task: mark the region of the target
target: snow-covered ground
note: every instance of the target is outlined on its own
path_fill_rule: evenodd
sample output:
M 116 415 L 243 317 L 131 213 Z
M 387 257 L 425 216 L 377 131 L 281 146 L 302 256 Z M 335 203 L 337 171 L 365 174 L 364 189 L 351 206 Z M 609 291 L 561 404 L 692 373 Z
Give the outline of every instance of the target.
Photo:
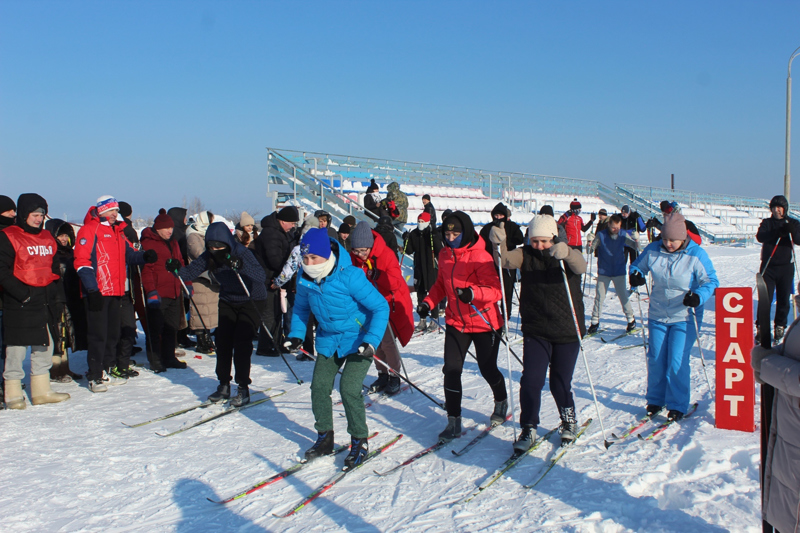
M 698 413 L 654 442 L 612 446 L 606 451 L 583 364 L 579 361 L 573 383 L 580 420 L 596 418 L 585 436 L 533 491 L 524 489 L 554 452 L 556 439 L 543 446 L 475 500 L 465 505 L 455 505 L 503 462 L 511 452 L 512 427 L 501 427 L 465 456 L 456 457 L 448 450 L 463 445 L 478 432 L 474 429 L 458 442 L 382 479 L 372 469 L 385 470 L 433 443 L 446 422 L 445 414 L 416 391 L 375 402 L 367 410 L 370 429 L 380 434 L 372 440 L 372 448 L 401 432 L 405 435 L 393 448 L 350 476 L 293 517 L 278 520 L 271 513 L 286 510 L 335 472 L 334 459 L 321 460 L 297 474 L 225 506 L 209 502 L 206 498 L 225 498 L 292 465 L 315 438 L 309 389 L 313 363 L 290 362 L 307 384 L 297 386 L 281 360 L 253 355 L 252 387 L 289 391 L 279 398 L 165 439 L 154 432 L 175 429 L 212 413 L 214 407 L 134 429 L 121 425 L 147 420 L 196 403 L 215 389 L 214 358 L 187 352 L 188 369 L 156 375 L 147 372 L 104 394 L 91 394 L 84 384 L 52 386 L 73 396 L 68 402 L 0 413 L 0 530 L 10 532 L 43 531 L 175 531 L 179 532 L 298 531 L 755 531 L 760 528 L 759 435 L 715 429 L 713 409 L 696 346 L 693 354 L 693 398 L 701 402 Z M 641 342 L 640 336 L 605 345 L 595 336 L 584 342 L 606 430 L 619 432 L 641 414 L 644 406 L 645 369 L 643 349 L 620 349 Z M 430 394 L 443 399 L 441 374 L 443 335 L 429 334 L 414 340 L 402 351 L 410 378 Z M 757 265 L 757 248 L 708 247 L 723 286 L 752 286 Z M 491 393 L 470 358 L 464 367 L 464 423 L 467 428 L 481 428 L 491 412 Z M 714 370 L 713 304 L 706 310 L 703 344 L 710 373 Z M 616 296 L 605 302 L 603 326 L 620 331 L 625 325 Z M 541 428 L 553 428 L 559 422 L 553 400 L 545 390 Z M 348 442 L 342 407 L 334 407 L 337 443 Z M 86 371 L 85 351 L 72 357 L 73 371 Z M 589 309 L 595 293 L 590 279 L 585 300 Z M 514 362 L 515 383 L 521 368 Z

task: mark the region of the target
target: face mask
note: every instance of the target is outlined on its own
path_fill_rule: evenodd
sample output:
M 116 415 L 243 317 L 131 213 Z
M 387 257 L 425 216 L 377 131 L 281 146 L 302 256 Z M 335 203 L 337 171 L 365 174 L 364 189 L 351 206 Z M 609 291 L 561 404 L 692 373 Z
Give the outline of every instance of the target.
M 454 248 L 459 248 L 461 244 L 463 233 L 456 238 L 452 241 L 445 239 L 445 241 L 449 247 Z
M 209 252 L 213 258 L 215 262 L 219 265 L 223 265 L 227 259 L 229 255 L 228 251 L 224 249 L 220 250 L 209 250 Z
M 430 222 L 418 222 L 417 227 L 420 231 L 423 231 L 430 226 Z

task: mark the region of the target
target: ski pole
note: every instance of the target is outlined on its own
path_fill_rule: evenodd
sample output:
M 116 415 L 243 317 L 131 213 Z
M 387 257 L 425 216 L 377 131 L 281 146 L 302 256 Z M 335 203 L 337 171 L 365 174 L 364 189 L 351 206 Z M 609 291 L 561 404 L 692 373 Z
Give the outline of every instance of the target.
M 264 322 L 262 317 L 245 284 L 241 276 L 237 270 L 232 269 L 239 281 L 249 300 L 259 317 L 262 326 L 273 343 L 280 356 L 287 366 L 292 374 L 295 378 L 297 383 L 300 384 L 304 383 L 302 379 L 300 379 L 294 371 L 286 358 L 277 342 Z
M 424 396 L 430 400 L 439 407 L 445 411 L 445 405 L 435 399 L 426 393 L 422 390 L 416 385 L 408 379 L 401 374 L 392 369 L 389 365 L 373 354 L 372 357 L 377 363 L 379 363 L 385 367 L 389 373 L 405 381 L 412 387 L 420 392 Z
M 587 376 L 589 381 L 593 399 L 600 423 L 606 449 L 611 445 L 606 437 L 604 425 L 590 371 L 587 358 L 584 351 L 580 329 L 569 285 L 563 260 L 559 260 L 562 272 L 563 279 L 574 323 L 576 329 L 576 333 L 585 365 Z
M 647 356 L 648 350 L 648 344 L 645 325 L 643 315 L 642 307 L 641 302 L 641 297 L 637 287 L 631 292 L 635 292 L 637 296 L 637 302 L 640 316 L 640 320 L 642 329 L 642 333 L 643 347 L 645 352 L 645 356 Z
M 517 291 L 516 284 L 514 286 L 514 293 L 516 297 L 517 301 L 518 313 L 518 326 L 517 333 L 518 337 L 522 337 L 521 324 L 521 310 L 520 312 L 521 306 L 521 302 L 520 298 L 519 291 Z
M 189 299 L 194 308 L 201 323 L 203 327 L 204 331 L 209 331 L 208 330 L 200 312 L 198 307 L 194 301 L 191 293 L 189 292 L 187 287 L 182 279 L 176 272 L 173 272 L 176 276 L 180 282 L 183 289 L 186 295 Z
M 510 350 L 508 342 L 508 320 L 504 320 L 504 333 L 506 340 L 507 371 L 508 391 L 507 397 L 510 400 L 512 416 L 512 424 L 514 440 L 517 441 L 515 407 L 512 380 L 512 374 L 513 372 L 511 362 Z M 507 305 L 507 301 L 504 288 L 504 283 L 502 267 L 501 250 L 501 245 L 497 244 L 498 262 L 498 271 L 500 280 L 504 311 L 508 309 Z
M 522 361 L 513 350 L 505 339 L 493 329 L 490 322 L 486 318 L 480 310 L 473 304 L 469 304 L 484 321 L 490 328 L 490 330 L 500 341 L 504 343 L 520 364 L 524 367 Z
M 397 343 L 397 339 L 392 330 L 391 331 L 391 326 L 387 326 L 389 330 L 389 333 L 398 352 L 398 356 L 400 360 L 402 370 L 408 380 L 408 374 L 401 354 L 400 353 L 400 349 Z M 412 391 L 413 394 L 413 388 Z
M 699 331 L 699 325 L 697 317 L 695 311 L 692 307 L 688 312 L 694 317 L 694 324 L 696 329 L 697 343 L 698 348 L 700 353 L 703 371 L 708 386 L 709 392 L 709 396 L 713 399 L 713 394 L 710 381 L 707 373 L 704 355 L 702 349 Z
M 798 267 L 794 248 L 794 244 L 793 239 L 790 232 L 789 236 L 791 244 L 792 252 L 792 256 L 793 262 L 795 266 L 795 271 L 798 272 Z M 794 320 L 797 320 L 798 313 L 797 308 L 797 301 L 795 296 L 791 299 L 793 300 Z M 800 281 L 800 271 L 798 274 L 798 278 Z M 794 282 L 792 285 L 794 286 Z

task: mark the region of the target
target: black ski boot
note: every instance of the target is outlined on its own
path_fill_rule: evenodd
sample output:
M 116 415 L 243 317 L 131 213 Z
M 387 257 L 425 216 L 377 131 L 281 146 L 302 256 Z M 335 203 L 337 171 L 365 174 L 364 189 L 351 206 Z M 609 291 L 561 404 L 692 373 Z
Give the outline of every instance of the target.
M 683 412 L 676 410 L 669 410 L 668 413 L 667 417 L 669 421 L 672 421 L 677 422 L 683 419 L 685 415 L 684 414 Z
M 495 426 L 504 423 L 508 412 L 508 400 L 506 399 L 501 401 L 495 401 L 494 411 L 490 418 L 491 425 Z
M 236 396 L 232 397 L 230 403 L 231 407 L 240 407 L 249 403 L 250 403 L 250 397 L 249 388 L 246 386 L 241 386 L 241 385 L 237 387 L 237 392 Z
M 399 377 L 395 376 L 391 376 L 388 378 L 388 382 L 383 392 L 387 395 L 394 395 L 400 392 L 401 388 L 401 381 Z
M 344 470 L 349 470 L 361 464 L 368 454 L 368 438 L 362 438 L 360 439 L 351 437 L 351 445 L 349 454 L 344 461 Z
M 514 455 L 520 455 L 526 452 L 533 444 L 535 438 L 536 426 L 532 425 L 521 425 L 521 432 L 518 439 L 513 443 Z
M 448 423 L 445 429 L 440 433 L 438 437 L 440 442 L 449 442 L 456 438 L 460 437 L 461 431 L 461 417 L 448 416 Z
M 775 326 L 774 333 L 773 344 L 779 344 L 783 338 L 784 336 L 785 330 L 785 326 Z
M 589 328 L 587 330 L 586 334 L 588 335 L 592 335 L 597 333 L 599 328 L 599 323 L 597 324 L 590 324 Z
M 572 443 L 576 439 L 578 431 L 578 426 L 574 407 L 560 408 L 561 424 L 560 428 L 561 436 L 561 446 L 566 446 Z
M 627 332 L 629 333 L 634 330 L 636 326 L 636 322 L 634 318 L 632 321 L 627 324 L 626 331 Z
M 216 392 L 212 393 L 208 398 L 208 400 L 214 403 L 218 403 L 226 400 L 230 398 L 230 384 L 220 384 L 217 388 Z
M 332 429 L 331 431 L 319 432 L 317 440 L 312 447 L 307 450 L 304 455 L 305 457 L 305 462 L 307 462 L 332 453 L 334 444 L 334 433 Z
M 646 407 L 646 412 L 649 417 L 653 417 L 654 416 L 661 411 L 663 407 L 658 405 L 648 404 Z
M 379 373 L 377 380 L 372 383 L 368 389 L 368 393 L 372 393 L 381 392 L 387 387 L 389 380 L 389 374 Z

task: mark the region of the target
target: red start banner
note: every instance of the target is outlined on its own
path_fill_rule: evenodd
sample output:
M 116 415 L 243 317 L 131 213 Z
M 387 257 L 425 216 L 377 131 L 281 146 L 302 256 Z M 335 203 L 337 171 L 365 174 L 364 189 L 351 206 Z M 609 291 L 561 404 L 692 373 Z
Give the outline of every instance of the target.
M 716 288 L 716 427 L 749 432 L 755 431 L 755 384 L 753 371 L 750 363 L 753 344 L 753 301 L 752 288 Z

